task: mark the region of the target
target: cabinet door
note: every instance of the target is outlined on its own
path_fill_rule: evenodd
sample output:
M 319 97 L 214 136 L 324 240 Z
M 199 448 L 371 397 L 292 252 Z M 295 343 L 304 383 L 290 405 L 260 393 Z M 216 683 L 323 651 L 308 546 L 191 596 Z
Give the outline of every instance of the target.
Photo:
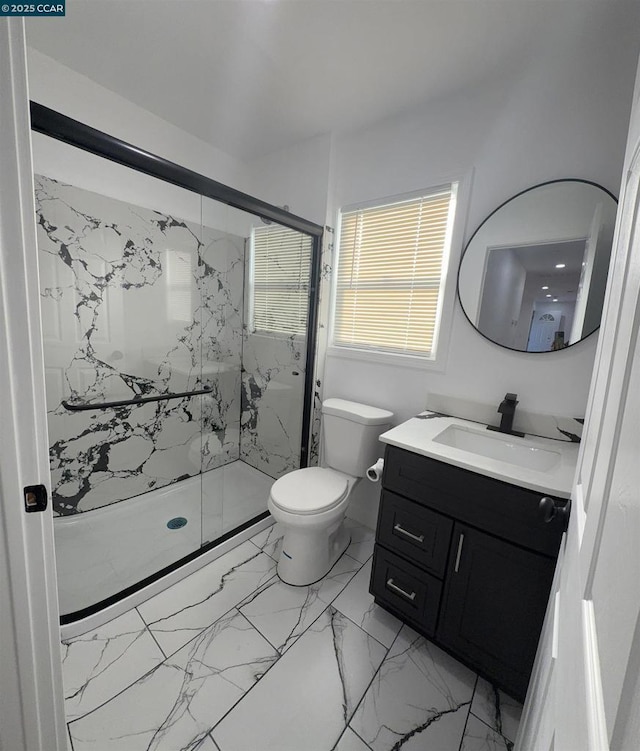
M 523 549 L 492 536 L 457 523 L 454 528 L 451 556 L 437 631 L 437 640 L 470 662 L 522 702 L 525 696 L 547 603 L 555 565 L 555 560 Z

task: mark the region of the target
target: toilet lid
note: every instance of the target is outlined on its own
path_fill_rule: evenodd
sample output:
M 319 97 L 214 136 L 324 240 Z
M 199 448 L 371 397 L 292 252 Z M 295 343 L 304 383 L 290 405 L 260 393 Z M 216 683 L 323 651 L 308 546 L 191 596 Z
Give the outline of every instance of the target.
M 346 497 L 348 490 L 348 483 L 345 476 L 326 468 L 311 467 L 293 471 L 285 475 L 274 483 L 271 490 L 271 497 L 276 506 L 293 513 L 308 514 L 329 510 L 339 504 Z

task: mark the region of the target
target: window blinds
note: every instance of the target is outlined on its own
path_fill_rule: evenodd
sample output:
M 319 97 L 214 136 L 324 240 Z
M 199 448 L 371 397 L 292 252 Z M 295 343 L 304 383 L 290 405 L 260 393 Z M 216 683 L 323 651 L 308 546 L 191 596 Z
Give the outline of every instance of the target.
M 166 264 L 167 304 L 169 321 L 193 322 L 194 313 L 192 298 L 192 287 L 194 280 L 192 265 L 193 259 L 191 253 L 170 249 L 166 249 Z
M 436 331 L 443 264 L 453 211 L 453 185 L 436 189 L 428 195 L 392 204 L 343 212 L 341 219 L 333 337 L 333 345 L 427 357 L 431 355 Z
M 306 335 L 309 297 L 308 293 L 310 272 L 312 238 L 298 231 L 278 225 L 254 228 L 252 235 L 252 318 L 254 330 L 292 335 Z

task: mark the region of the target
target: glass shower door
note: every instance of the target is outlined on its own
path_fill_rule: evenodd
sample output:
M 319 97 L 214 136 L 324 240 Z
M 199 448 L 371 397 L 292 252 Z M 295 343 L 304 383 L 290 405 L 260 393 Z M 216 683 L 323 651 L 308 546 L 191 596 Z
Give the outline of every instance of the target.
M 192 394 L 206 389 L 201 364 L 203 308 L 201 198 L 197 195 L 86 154 L 87 170 L 74 175 L 75 185 L 52 176 L 36 175 L 36 197 L 52 481 L 52 505 L 57 516 L 55 527 L 61 610 L 64 615 L 90 608 L 201 547 L 201 467 L 203 396 Z M 39 135 L 35 155 L 53 150 L 77 156 L 72 148 Z M 103 169 L 108 190 L 100 193 L 85 187 Z
M 319 228 L 292 217 L 294 225 L 308 227 L 309 235 L 279 225 L 76 148 L 35 132 L 33 138 L 52 486 L 59 591 L 63 623 L 77 620 L 132 592 L 190 556 L 266 514 L 270 488 L 275 478 L 301 466 L 309 419 L 311 384 L 307 372 L 311 263 Z M 255 205 L 242 194 L 235 195 L 238 205 Z M 271 206 L 261 205 L 269 216 L 282 215 Z
M 312 241 L 310 236 L 276 223 L 265 224 L 254 218 L 247 244 L 246 303 L 246 324 L 243 341 L 243 412 L 241 440 L 241 455 L 244 461 L 276 479 L 301 466 L 301 449 L 306 367 Z
M 266 223 L 254 215 L 205 198 L 203 204 L 203 253 L 217 290 L 226 292 L 224 301 L 214 308 L 219 312 L 203 323 L 203 374 L 212 373 L 213 393 L 205 412 L 202 486 L 203 542 L 212 541 L 266 512 L 269 493 L 273 481 L 287 472 L 300 467 L 304 399 L 310 268 L 312 241 L 309 236 L 274 223 Z M 224 317 L 227 326 L 219 325 Z

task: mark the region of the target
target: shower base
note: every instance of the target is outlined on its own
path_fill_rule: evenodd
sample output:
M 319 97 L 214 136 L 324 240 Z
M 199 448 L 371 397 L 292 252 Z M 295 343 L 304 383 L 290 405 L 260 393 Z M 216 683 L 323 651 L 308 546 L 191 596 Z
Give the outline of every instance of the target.
M 88 629 L 104 617 L 84 612 L 104 602 L 110 618 L 114 617 L 114 601 L 119 594 L 184 558 L 199 551 L 202 546 L 224 537 L 266 512 L 269 491 L 274 479 L 240 460 L 160 489 L 90 512 L 54 519 L 54 526 L 59 604 L 63 620 L 75 620 L 76 613 Z M 149 586 L 162 589 L 218 556 L 228 547 L 239 543 L 242 531 Z M 131 593 L 125 598 L 127 607 L 131 607 L 137 593 Z M 264 528 L 273 522 L 268 517 L 258 524 Z M 246 535 L 254 534 L 258 528 L 252 524 Z M 68 632 L 75 623 L 62 627 Z M 81 633 L 76 626 L 71 631 Z M 146 587 L 144 597 L 150 596 Z

